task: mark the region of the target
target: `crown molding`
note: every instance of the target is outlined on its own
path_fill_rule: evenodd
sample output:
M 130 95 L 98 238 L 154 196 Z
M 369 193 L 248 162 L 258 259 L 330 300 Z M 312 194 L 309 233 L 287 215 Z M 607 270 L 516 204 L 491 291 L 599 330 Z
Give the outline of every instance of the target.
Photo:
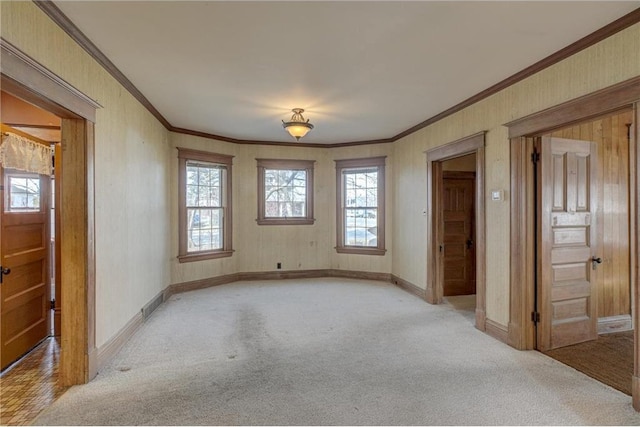
M 432 124 L 460 111 L 469 106 L 489 97 L 506 88 L 527 78 L 611 36 L 635 24 L 640 22 L 640 8 L 633 11 L 558 51 L 490 87 L 426 120 L 394 136 L 387 138 L 329 144 L 320 144 L 285 142 L 252 140 L 237 139 L 214 134 L 176 127 L 170 124 L 167 120 L 132 83 L 51 0 L 33 0 L 33 2 L 121 84 L 153 115 L 163 124 L 166 129 L 172 132 L 202 137 L 230 143 L 244 144 L 288 146 L 319 148 L 330 148 L 387 143 L 395 142 Z
M 282 142 L 275 141 L 253 140 L 237 139 L 219 135 L 171 126 L 167 130 L 177 133 L 195 136 L 225 142 L 237 144 L 260 145 L 290 146 L 295 147 L 322 148 L 332 148 L 374 144 L 391 143 L 395 141 L 390 138 L 377 140 L 357 141 L 328 144 L 316 143 Z

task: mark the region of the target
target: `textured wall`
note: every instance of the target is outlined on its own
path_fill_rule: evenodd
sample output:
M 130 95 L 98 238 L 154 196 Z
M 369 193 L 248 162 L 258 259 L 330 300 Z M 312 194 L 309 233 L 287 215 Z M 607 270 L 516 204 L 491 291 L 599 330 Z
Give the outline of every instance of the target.
M 115 334 L 148 302 L 169 284 L 169 208 L 168 204 L 169 156 L 168 132 L 150 113 L 39 9 L 31 2 L 3 2 L 1 4 L 1 36 L 10 42 L 103 106 L 97 113 L 95 132 L 96 305 L 96 345 L 99 347 Z
M 428 208 L 426 200 L 426 150 L 486 130 L 486 222 L 487 242 L 486 254 L 487 288 L 486 293 L 488 318 L 506 326 L 509 321 L 509 191 L 510 179 L 508 131 L 502 124 L 628 79 L 640 75 L 640 23 L 631 27 L 492 96 L 394 143 L 395 153 L 395 179 L 393 269 L 393 273 L 421 287 L 426 287 L 426 219 L 421 213 Z M 495 202 L 488 197 L 492 189 L 505 189 L 505 201 Z

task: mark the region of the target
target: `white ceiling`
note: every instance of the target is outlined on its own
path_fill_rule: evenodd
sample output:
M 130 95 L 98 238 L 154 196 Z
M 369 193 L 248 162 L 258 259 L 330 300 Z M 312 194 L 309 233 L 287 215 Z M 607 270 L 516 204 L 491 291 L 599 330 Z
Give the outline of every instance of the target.
M 300 107 L 316 128 L 302 140 L 306 143 L 333 143 L 390 138 L 445 110 L 559 50 L 639 7 L 639 1 L 464 2 L 460 1 L 328 2 L 110 1 L 54 1 L 57 5 L 175 127 L 240 139 L 292 142 L 281 126 L 281 119 L 289 120 L 291 108 Z

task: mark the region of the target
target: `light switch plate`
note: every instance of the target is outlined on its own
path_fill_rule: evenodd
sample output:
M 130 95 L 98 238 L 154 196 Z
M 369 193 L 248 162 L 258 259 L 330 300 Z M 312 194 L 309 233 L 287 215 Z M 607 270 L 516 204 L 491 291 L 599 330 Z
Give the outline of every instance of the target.
M 491 193 L 491 200 L 494 201 L 500 201 L 504 200 L 504 190 L 492 190 Z

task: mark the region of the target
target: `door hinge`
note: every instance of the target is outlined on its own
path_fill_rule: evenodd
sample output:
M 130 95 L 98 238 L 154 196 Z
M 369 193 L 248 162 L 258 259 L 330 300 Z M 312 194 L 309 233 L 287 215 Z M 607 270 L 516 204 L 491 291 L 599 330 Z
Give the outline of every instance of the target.
M 54 299 L 50 301 L 50 308 L 51 310 L 55 310 L 55 299 Z
M 538 312 L 532 312 L 531 315 L 531 320 L 535 323 L 539 323 L 540 321 L 540 313 Z
M 538 162 L 540 159 L 540 153 L 534 151 L 531 155 L 531 160 L 534 164 Z

